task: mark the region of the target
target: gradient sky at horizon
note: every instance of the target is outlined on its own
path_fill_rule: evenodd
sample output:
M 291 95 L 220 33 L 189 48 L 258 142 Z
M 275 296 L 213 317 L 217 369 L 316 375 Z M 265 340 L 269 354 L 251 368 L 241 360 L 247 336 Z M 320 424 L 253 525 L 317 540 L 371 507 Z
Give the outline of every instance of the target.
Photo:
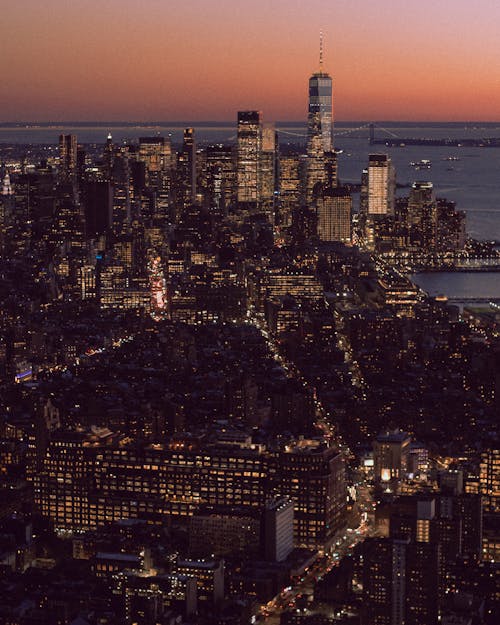
M 341 120 L 500 120 L 500 46 L 498 42 L 499 0 L 384 0 L 380 3 L 367 0 L 81 0 L 17 0 L 2 6 L 0 28 L 2 71 L 0 91 L 0 121 L 125 120 L 234 120 L 237 110 L 262 109 L 265 120 L 300 120 L 306 117 L 308 76 L 318 69 L 318 42 L 321 29 L 325 38 L 325 67 L 333 77 L 335 118 Z

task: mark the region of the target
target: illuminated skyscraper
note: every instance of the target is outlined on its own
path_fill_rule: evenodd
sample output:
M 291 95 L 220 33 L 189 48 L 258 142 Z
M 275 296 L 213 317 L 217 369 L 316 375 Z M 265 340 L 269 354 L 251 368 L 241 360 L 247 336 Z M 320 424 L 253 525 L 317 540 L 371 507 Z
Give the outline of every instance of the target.
M 333 148 L 332 132 L 333 126 L 332 87 L 332 80 L 329 74 L 323 71 L 323 45 L 321 36 L 320 46 L 319 71 L 314 73 L 309 80 L 308 132 L 308 143 L 315 137 L 319 136 L 321 139 L 320 146 L 323 152 L 331 152 Z
M 230 205 L 234 203 L 236 188 L 236 172 L 234 152 L 232 146 L 218 145 L 207 146 L 206 153 L 207 201 L 211 210 L 215 209 L 221 212 L 226 212 Z
M 154 187 L 160 187 L 162 174 L 168 174 L 172 164 L 172 152 L 170 138 L 156 137 L 141 137 L 139 140 L 139 160 L 146 164 L 147 180 L 148 184 Z
M 377 215 L 384 216 L 394 214 L 395 191 L 395 171 L 390 157 L 384 154 L 369 155 L 368 176 L 368 215 L 373 216 Z
M 262 140 L 261 113 L 257 111 L 239 111 L 238 116 L 237 143 L 237 153 L 238 157 L 237 166 L 237 199 L 239 203 L 252 204 L 256 207 L 260 198 L 260 178 L 259 173 L 260 167 Z
M 348 244 L 351 242 L 351 231 L 352 199 L 349 190 L 345 187 L 327 189 L 317 200 L 317 226 L 318 236 L 321 241 L 332 242 L 340 242 Z
M 299 204 L 300 190 L 300 160 L 298 155 L 287 155 L 285 156 L 280 156 L 279 163 L 279 190 L 280 198 L 279 221 L 283 226 L 290 227 L 292 222 L 292 216 L 293 210 L 297 208 Z
M 410 229 L 410 240 L 412 245 L 424 247 L 426 249 L 431 249 L 436 246 L 437 236 L 437 204 L 434 193 L 432 182 L 423 182 L 419 181 L 413 183 L 409 196 L 408 207 L 408 222 Z
M 262 139 L 259 178 L 260 188 L 259 198 L 261 205 L 261 209 L 267 215 L 270 222 L 274 223 L 275 212 L 274 209 L 274 204 L 276 185 L 276 168 L 278 140 L 276 131 L 273 123 L 264 123 L 262 129 Z
M 309 80 L 308 125 L 306 198 L 308 204 L 312 201 L 319 182 L 323 184 L 326 178 L 325 163 L 325 155 L 333 152 L 332 130 L 333 124 L 332 95 L 332 80 L 329 74 L 323 70 L 323 48 L 321 36 L 320 44 L 319 71 L 314 73 Z M 336 183 L 336 167 L 335 169 L 335 185 Z
M 9 196 L 13 194 L 11 184 L 9 173 L 6 169 L 3 177 L 2 184 L 2 190 L 1 195 L 4 196 Z
M 481 457 L 480 474 L 480 491 L 484 499 L 484 507 L 487 512 L 500 512 L 500 450 L 496 449 L 492 449 L 483 453 Z
M 75 174 L 77 161 L 77 139 L 76 135 L 68 134 L 70 135 L 59 135 L 59 152 L 60 164 L 61 178 L 67 181 Z
M 186 186 L 192 203 L 194 203 L 196 199 L 196 152 L 195 133 L 194 128 L 185 128 L 183 135 L 183 152 L 185 168 L 186 182 Z

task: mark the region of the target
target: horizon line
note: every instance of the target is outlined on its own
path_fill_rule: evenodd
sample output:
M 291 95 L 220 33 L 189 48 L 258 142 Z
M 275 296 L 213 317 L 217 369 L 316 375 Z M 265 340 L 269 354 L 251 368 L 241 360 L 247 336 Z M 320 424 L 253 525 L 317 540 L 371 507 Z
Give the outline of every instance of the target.
M 92 124 L 100 126 L 112 126 L 125 125 L 146 126 L 183 125 L 190 124 L 194 126 L 198 125 L 237 124 L 237 120 L 233 119 L 229 120 L 192 120 L 186 119 L 184 120 L 72 120 L 55 120 L 41 121 L 33 120 L 11 121 L 0 121 L 0 127 L 22 127 L 45 126 L 87 126 Z M 442 124 L 468 125 L 472 124 L 476 125 L 487 124 L 489 125 L 500 124 L 500 120 L 476 120 L 472 119 L 466 120 L 450 120 L 442 119 L 432 120 L 420 119 L 399 120 L 395 119 L 373 120 L 343 119 L 345 120 L 335 120 L 334 125 L 351 124 L 360 124 L 365 125 L 372 124 Z M 307 120 L 298 120 L 275 120 L 274 124 L 296 124 L 307 125 Z

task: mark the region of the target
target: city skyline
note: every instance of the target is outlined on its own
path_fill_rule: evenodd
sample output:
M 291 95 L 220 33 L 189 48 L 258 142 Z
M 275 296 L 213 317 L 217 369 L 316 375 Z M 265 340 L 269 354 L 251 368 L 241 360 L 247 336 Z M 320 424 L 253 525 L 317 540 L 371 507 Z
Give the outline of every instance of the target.
M 100 7 L 94 0 L 73 2 L 70 6 L 55 0 L 42 7 L 30 0 L 3 9 L 2 34 L 5 63 L 1 121 L 36 121 L 153 119 L 232 120 L 236 110 L 263 110 L 266 119 L 297 121 L 307 117 L 307 90 L 303 77 L 318 70 L 318 41 L 320 29 L 325 35 L 324 69 L 332 76 L 337 120 L 376 119 L 432 121 L 494 121 L 500 118 L 500 84 L 491 78 L 491 69 L 498 60 L 495 26 L 500 6 L 487 0 L 473 6 L 463 2 L 453 2 L 453 14 L 448 3 L 407 2 L 403 8 L 393 0 L 373 8 L 368 2 L 307 3 L 275 1 L 268 6 L 258 0 L 242 14 L 242 2 L 193 2 L 185 6 L 171 6 L 152 0 L 145 5 L 132 0 L 119 5 L 113 0 Z
M 500 612 L 500 222 L 498 209 L 500 157 L 500 81 L 491 80 L 497 51 L 492 5 L 488 23 L 462 0 L 433 0 L 386 1 L 372 8 L 365 0 L 308 1 L 193 0 L 174 6 L 167 0 L 47 0 L 42 10 L 34 0 L 20 0 L 2 15 L 7 30 L 2 115 L 26 115 L 25 121 L 0 122 L 0 625 L 450 625 L 497 625 Z M 476 121 L 455 120 L 473 110 Z M 477 119 L 494 111 L 499 121 Z M 424 119 L 446 113 L 446 122 Z

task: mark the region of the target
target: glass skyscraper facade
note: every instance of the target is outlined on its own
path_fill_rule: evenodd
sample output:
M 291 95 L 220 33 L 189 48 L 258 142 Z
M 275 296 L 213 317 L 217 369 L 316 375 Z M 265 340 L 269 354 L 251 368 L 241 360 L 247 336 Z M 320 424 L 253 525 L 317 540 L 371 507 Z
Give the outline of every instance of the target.
M 332 96 L 332 80 L 329 74 L 322 71 L 312 74 L 309 80 L 309 96 L 308 119 L 308 142 L 310 143 L 313 137 L 321 136 L 322 152 L 330 152 L 333 147 L 332 135 L 333 123 Z

